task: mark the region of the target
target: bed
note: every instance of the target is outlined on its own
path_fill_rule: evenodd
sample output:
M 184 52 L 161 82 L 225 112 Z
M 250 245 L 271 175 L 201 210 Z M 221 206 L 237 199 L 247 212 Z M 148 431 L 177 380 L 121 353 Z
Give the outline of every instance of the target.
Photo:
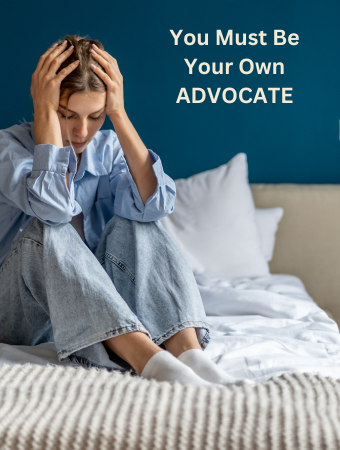
M 275 249 L 269 263 L 270 273 L 262 276 L 226 277 L 209 270 L 193 270 L 211 329 L 211 341 L 205 351 L 213 361 L 233 376 L 253 379 L 256 383 L 254 387 L 245 384 L 205 387 L 163 383 L 99 369 L 86 369 L 69 361 L 58 362 L 53 341 L 33 347 L 0 345 L 0 449 L 259 449 L 340 449 L 340 336 L 337 322 L 340 318 L 338 294 L 340 287 L 339 267 L 340 241 L 338 237 L 339 212 L 334 210 L 340 199 L 340 187 L 333 185 L 314 186 L 306 185 L 261 185 L 250 185 L 256 208 L 283 207 L 284 213 L 276 233 Z

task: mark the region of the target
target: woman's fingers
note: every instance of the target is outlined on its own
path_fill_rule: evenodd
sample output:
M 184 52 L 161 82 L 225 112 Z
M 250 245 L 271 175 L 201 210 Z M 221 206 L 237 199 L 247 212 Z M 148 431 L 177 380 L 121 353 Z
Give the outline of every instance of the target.
M 119 81 L 119 72 L 118 65 L 116 59 L 114 58 L 106 52 L 103 51 L 99 49 L 94 50 L 93 48 L 91 51 L 93 58 L 97 60 L 105 70 L 106 72 L 109 76 L 112 81 Z M 100 54 L 95 52 L 103 52 Z M 101 73 L 97 71 L 96 73 L 100 74 Z
M 67 40 L 66 43 L 62 43 L 62 44 L 56 47 L 50 52 L 48 54 L 44 59 L 44 60 L 43 64 L 39 73 L 42 77 L 45 77 L 50 68 L 51 63 L 53 62 L 55 58 L 65 51 L 66 46 L 67 44 Z
M 108 83 L 112 82 L 112 80 L 109 75 L 102 70 L 102 69 L 97 66 L 96 66 L 93 64 L 91 64 L 91 67 L 98 76 L 108 85 Z
M 110 58 L 113 59 L 111 55 L 107 52 L 103 50 L 102 50 L 93 44 L 92 45 L 91 52 L 95 51 L 96 52 L 100 55 L 105 59 L 106 59 L 108 62 Z
M 98 61 L 105 70 L 108 75 L 111 75 L 112 68 L 110 62 L 105 58 L 97 53 L 93 50 L 91 50 L 91 53 L 93 57 L 94 58 Z
M 63 79 L 77 67 L 79 63 L 79 60 L 77 60 L 75 61 L 64 68 L 55 76 L 55 80 L 59 83 L 57 84 L 60 85 Z
M 93 51 L 97 52 L 97 54 L 98 54 L 108 61 L 112 61 L 114 64 L 114 65 L 118 66 L 117 60 L 114 57 L 104 50 L 99 49 L 97 46 L 95 48 L 93 44 L 92 47 L 91 52 L 93 55 Z
M 31 93 L 35 109 L 40 109 L 45 108 L 46 110 L 51 108 L 57 111 L 60 99 L 60 88 L 62 80 L 73 70 L 78 66 L 80 60 L 78 60 L 67 66 L 56 75 L 57 70 L 60 68 L 61 63 L 67 59 L 72 54 L 73 48 L 70 50 L 66 49 L 66 44 L 55 47 L 52 47 L 40 57 L 36 72 L 32 75 Z
M 56 75 L 57 70 L 58 70 L 63 62 L 73 53 L 74 47 L 73 45 L 54 58 L 54 59 L 50 64 L 49 70 L 48 71 L 46 75 L 47 78 L 50 79 L 54 78 Z
M 53 46 L 49 48 L 44 54 L 40 56 L 36 69 L 33 74 L 38 74 L 40 71 L 42 67 L 47 56 L 54 51 L 56 47 L 53 47 Z

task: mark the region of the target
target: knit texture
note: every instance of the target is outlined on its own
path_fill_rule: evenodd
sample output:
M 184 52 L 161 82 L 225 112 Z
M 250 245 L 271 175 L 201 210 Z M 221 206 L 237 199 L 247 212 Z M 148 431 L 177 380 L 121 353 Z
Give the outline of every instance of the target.
M 219 449 L 235 450 L 242 449 L 292 449 L 340 449 L 340 381 L 311 374 L 286 374 L 251 387 L 245 384 L 226 386 L 183 386 L 178 383 L 159 382 L 116 372 L 104 370 L 48 365 L 6 365 L 0 366 L 0 446 L 1 450 L 60 449 L 65 450 L 102 449 L 146 450 Z

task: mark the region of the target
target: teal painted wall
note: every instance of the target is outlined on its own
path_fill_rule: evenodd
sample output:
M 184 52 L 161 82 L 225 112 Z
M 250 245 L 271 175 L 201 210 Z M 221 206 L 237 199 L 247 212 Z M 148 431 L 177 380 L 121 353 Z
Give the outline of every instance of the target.
M 175 179 L 217 167 L 239 152 L 245 152 L 248 156 L 250 182 L 340 183 L 340 151 L 339 130 L 340 108 L 340 1 L 267 0 L 247 1 L 241 0 L 131 1 L 67 2 L 63 0 L 56 3 L 35 0 L 35 2 L 8 2 L 2 6 L 0 93 L 0 128 L 6 128 L 16 123 L 33 120 L 33 106 L 30 96 L 31 76 L 35 69 L 40 55 L 54 42 L 66 34 L 88 35 L 103 42 L 106 50 L 116 58 L 124 78 L 125 109 L 146 146 L 160 155 L 166 173 Z M 266 93 L 268 87 L 293 87 L 292 103 L 272 103 L 269 95 L 267 105 L 262 102 L 244 104 L 239 101 L 229 105 L 222 100 L 222 91 L 227 87 L 240 88 L 249 87 L 254 91 L 261 86 Z M 216 29 L 226 34 L 230 28 L 236 33 L 266 33 L 267 46 L 215 45 Z M 283 62 L 285 71 L 284 75 L 262 74 L 242 75 L 238 69 L 238 64 L 244 57 L 258 63 Z M 198 74 L 189 75 L 184 57 L 191 61 L 197 57 L 196 68 L 200 62 L 234 62 L 230 75 Z M 220 97 L 216 104 L 211 103 L 207 92 L 206 102 L 194 104 L 176 101 L 181 87 L 185 87 L 191 95 L 191 87 L 211 88 L 214 93 L 221 86 Z M 299 45 L 273 46 L 274 29 L 283 29 L 288 34 L 296 32 L 299 36 Z M 209 33 L 209 46 L 185 45 L 182 38 L 187 33 Z M 184 29 L 177 47 L 169 29 L 176 31 Z M 102 128 L 114 128 L 107 119 Z

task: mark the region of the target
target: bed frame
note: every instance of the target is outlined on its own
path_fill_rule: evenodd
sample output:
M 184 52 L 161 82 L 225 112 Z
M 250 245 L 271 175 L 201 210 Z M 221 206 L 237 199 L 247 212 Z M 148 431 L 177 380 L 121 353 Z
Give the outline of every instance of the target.
M 281 273 L 296 275 L 303 281 L 308 292 L 321 308 L 325 310 L 340 327 L 340 185 L 266 184 L 250 184 L 253 194 L 256 207 L 265 208 L 280 206 L 284 208 L 284 214 L 279 226 L 274 254 L 270 267 L 272 273 Z

